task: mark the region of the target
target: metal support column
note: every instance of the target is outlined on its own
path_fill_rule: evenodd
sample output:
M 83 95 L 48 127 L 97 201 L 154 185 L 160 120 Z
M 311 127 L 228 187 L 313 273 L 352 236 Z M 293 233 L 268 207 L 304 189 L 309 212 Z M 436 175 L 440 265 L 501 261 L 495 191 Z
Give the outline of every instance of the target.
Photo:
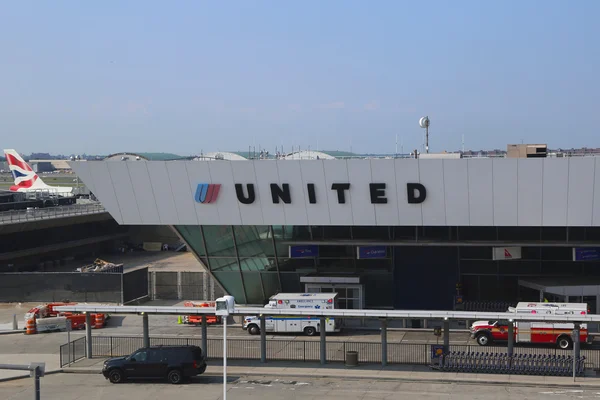
M 513 356 L 514 348 L 514 323 L 511 319 L 508 324 L 508 348 L 507 353 L 508 351 L 508 356 L 511 357 Z
M 146 313 L 142 313 L 143 323 L 143 347 L 150 347 L 149 328 L 148 314 Z
M 45 374 L 45 363 L 33 363 L 33 362 L 28 365 L 4 364 L 0 364 L 0 370 L 11 370 L 28 371 L 30 372 L 30 376 L 34 378 L 34 400 L 40 400 L 41 396 L 40 389 L 40 377 L 43 377 Z
M 86 357 L 89 359 L 93 358 L 92 357 L 92 333 L 91 314 L 86 312 L 85 317 L 86 341 Z
M 320 317 L 320 323 L 319 327 L 320 331 L 320 360 L 321 364 L 325 365 L 326 363 L 326 320 L 324 317 Z
M 576 377 L 577 362 L 580 356 L 580 323 L 574 323 L 574 327 L 572 336 L 573 342 L 573 381 L 575 381 Z
M 35 400 L 39 400 L 41 399 L 40 378 L 41 373 L 39 365 L 34 368 L 33 374 L 34 382 L 34 388 L 35 392 L 34 397 Z
M 207 357 L 208 352 L 207 339 L 207 319 L 205 315 L 204 316 L 203 314 L 201 323 L 202 345 L 202 351 L 205 357 Z
M 443 340 L 444 346 L 444 354 L 448 354 L 449 352 L 450 334 L 449 330 L 450 326 L 449 320 L 448 319 L 444 319 L 443 326 L 443 330 L 444 330 L 443 334 L 444 336 Z
M 382 319 L 381 322 L 381 349 L 382 355 L 381 353 L 382 366 L 387 366 L 387 332 L 388 322 L 386 319 Z
M 266 363 L 267 361 L 266 350 L 266 323 L 265 316 L 261 314 L 260 319 L 260 345 L 261 359 L 261 363 Z

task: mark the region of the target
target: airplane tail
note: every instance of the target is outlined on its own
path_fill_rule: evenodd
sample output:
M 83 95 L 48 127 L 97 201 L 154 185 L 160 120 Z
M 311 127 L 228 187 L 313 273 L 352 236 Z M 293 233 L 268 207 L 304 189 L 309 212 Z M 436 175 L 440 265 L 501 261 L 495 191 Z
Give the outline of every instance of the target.
M 43 189 L 49 187 L 33 170 L 14 149 L 5 149 L 4 152 L 10 170 L 13 176 L 15 185 L 10 187 L 10 191 L 18 191 L 22 189 Z

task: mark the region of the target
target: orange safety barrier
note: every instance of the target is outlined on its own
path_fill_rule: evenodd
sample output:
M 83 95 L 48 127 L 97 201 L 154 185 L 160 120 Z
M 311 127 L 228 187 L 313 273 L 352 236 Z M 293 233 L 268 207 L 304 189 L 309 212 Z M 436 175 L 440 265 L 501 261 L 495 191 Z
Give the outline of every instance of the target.
M 35 318 L 31 318 L 27 320 L 26 325 L 26 334 L 28 335 L 35 334 L 37 333 L 36 326 Z
M 189 307 L 215 307 L 216 302 L 206 302 L 198 303 L 189 301 L 184 303 L 184 306 Z M 189 315 L 186 319 L 188 324 L 198 325 L 202 323 L 202 315 Z M 217 316 L 213 315 L 206 315 L 207 324 L 215 324 L 221 322 L 221 318 Z
M 95 313 L 95 323 L 94 327 L 97 329 L 103 328 L 104 327 L 105 315 L 101 313 L 97 313 L 96 315 Z

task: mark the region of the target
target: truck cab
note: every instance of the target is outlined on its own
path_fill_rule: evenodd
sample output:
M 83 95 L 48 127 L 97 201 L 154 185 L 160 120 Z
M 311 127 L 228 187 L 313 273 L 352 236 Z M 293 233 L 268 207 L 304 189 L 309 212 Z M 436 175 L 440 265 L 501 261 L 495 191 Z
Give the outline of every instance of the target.
M 475 339 L 479 345 L 484 346 L 496 341 L 508 341 L 508 321 L 505 320 L 501 321 L 493 321 L 475 321 L 470 328 L 471 333 L 471 337 Z

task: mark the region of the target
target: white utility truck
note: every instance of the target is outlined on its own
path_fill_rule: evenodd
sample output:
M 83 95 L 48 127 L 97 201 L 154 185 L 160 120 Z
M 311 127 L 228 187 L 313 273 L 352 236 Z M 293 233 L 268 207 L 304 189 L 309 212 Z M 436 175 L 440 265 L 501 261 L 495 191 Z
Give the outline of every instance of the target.
M 337 293 L 281 293 L 271 297 L 264 309 L 283 309 L 296 310 L 300 309 L 304 310 L 309 309 L 319 310 L 333 309 L 337 309 Z M 265 317 L 265 324 L 266 332 L 281 333 L 298 333 L 302 332 L 309 336 L 315 335 L 321 330 L 319 317 L 301 316 L 274 315 Z M 260 318 L 257 316 L 245 316 L 243 323 L 243 329 L 247 330 L 250 334 L 255 335 L 260 333 Z M 340 332 L 340 327 L 338 321 L 331 318 L 326 318 L 325 332 Z

